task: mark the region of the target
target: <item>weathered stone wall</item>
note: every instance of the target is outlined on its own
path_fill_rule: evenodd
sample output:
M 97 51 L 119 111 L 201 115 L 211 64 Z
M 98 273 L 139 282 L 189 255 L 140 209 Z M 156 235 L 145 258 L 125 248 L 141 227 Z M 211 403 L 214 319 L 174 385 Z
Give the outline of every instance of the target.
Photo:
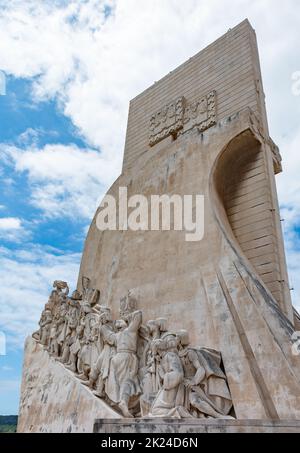
M 62 365 L 50 357 L 48 353 L 30 336 L 26 341 L 24 359 L 20 407 L 18 425 L 18 432 L 23 433 L 66 433 L 93 432 L 95 418 L 103 417 L 110 419 L 121 417 L 101 400 L 95 397 L 89 389 L 81 384 L 77 378 Z
M 89 233 L 83 258 L 81 273 L 92 277 L 93 287 L 101 289 L 101 301 L 112 307 L 114 317 L 118 317 L 119 301 L 130 288 L 134 291 L 146 319 L 154 319 L 160 316 L 165 317 L 174 329 L 186 328 L 191 333 L 191 343 L 221 351 L 237 417 L 242 419 L 300 418 L 300 357 L 293 357 L 291 349 L 291 338 L 293 326 L 284 315 L 270 292 L 243 252 L 231 228 L 223 201 L 218 193 L 218 169 L 222 172 L 223 164 L 220 158 L 226 150 L 239 153 L 240 146 L 256 140 L 264 153 L 266 145 L 250 112 L 247 110 L 222 122 L 201 134 L 186 134 L 174 141 L 172 145 L 161 142 L 159 151 L 155 155 L 142 157 L 136 164 L 134 174 L 123 174 L 109 192 L 117 197 L 119 185 L 127 186 L 129 195 L 140 193 L 149 196 L 154 193 L 197 194 L 205 194 L 205 237 L 201 242 L 185 242 L 185 232 L 172 231 L 124 232 L 99 232 L 94 222 Z

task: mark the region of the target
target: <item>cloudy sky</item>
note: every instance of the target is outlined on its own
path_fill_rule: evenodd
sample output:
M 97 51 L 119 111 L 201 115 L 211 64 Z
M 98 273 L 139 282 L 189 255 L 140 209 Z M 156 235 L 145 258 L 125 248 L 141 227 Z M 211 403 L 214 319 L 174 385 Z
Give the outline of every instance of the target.
M 23 343 L 26 335 L 36 329 L 39 316 L 53 280 L 60 278 L 75 284 L 85 235 L 92 216 L 103 194 L 120 173 L 129 100 L 248 16 L 257 33 L 272 137 L 280 147 L 284 161 L 284 173 L 277 178 L 281 206 L 294 304 L 300 308 L 300 151 L 300 82 L 300 34 L 299 30 L 300 0 L 208 0 L 0 0 L 0 68 L 6 79 L 6 96 L 0 82 L 0 281 L 0 334 L 5 333 L 8 354 L 0 356 L 0 414 L 17 414 Z

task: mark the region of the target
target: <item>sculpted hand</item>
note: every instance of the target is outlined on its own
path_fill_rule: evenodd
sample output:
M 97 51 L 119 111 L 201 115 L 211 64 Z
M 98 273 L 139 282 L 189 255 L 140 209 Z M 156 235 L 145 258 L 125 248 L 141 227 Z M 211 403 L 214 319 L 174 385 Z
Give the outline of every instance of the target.
M 192 381 L 188 379 L 184 379 L 183 383 L 186 388 L 189 389 L 194 386 L 194 385 L 193 381 Z

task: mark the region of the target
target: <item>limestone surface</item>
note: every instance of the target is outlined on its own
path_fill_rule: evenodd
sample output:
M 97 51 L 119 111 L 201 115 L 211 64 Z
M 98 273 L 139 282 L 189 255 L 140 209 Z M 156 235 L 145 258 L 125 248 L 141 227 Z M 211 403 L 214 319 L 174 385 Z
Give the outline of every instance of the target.
M 161 424 L 161 429 L 223 430 L 227 432 L 295 430 L 300 419 L 300 356 L 294 354 L 293 335 L 300 325 L 300 316 L 292 307 L 275 181 L 275 175 L 282 170 L 280 153 L 269 134 L 260 64 L 255 32 L 246 20 L 132 100 L 130 104 L 122 173 L 107 193 L 116 200 L 118 229 L 100 230 L 97 221 L 102 208 L 97 209 L 86 239 L 76 291 L 69 297 L 67 283 L 58 280 L 41 316 L 39 331 L 33 335 L 40 344 L 30 339 L 26 345 L 19 431 L 52 430 L 68 431 L 92 430 L 93 419 L 138 417 L 195 419 L 184 423 L 169 421 Z M 168 231 L 158 228 L 134 230 L 123 226 L 119 195 L 125 188 L 128 196 L 142 195 L 148 201 L 153 196 L 179 196 L 181 200 L 188 195 L 204 197 L 204 233 L 201 241 L 187 241 L 185 229 L 175 228 L 175 219 Z M 123 421 L 110 424 L 97 421 L 95 429 L 137 429 L 152 423 L 139 420 L 128 426 Z M 201 362 L 207 351 L 214 356 L 210 372 Z M 218 422 L 200 419 L 220 416 L 231 420 Z M 74 376 L 98 392 L 99 399 Z M 116 412 L 106 404 L 107 399 L 118 408 Z M 190 335 L 185 344 L 183 330 Z M 66 371 L 58 359 L 71 371 Z
M 62 365 L 49 356 L 42 346 L 33 339 L 29 337 L 26 341 L 24 354 L 23 377 L 21 390 L 20 413 L 18 424 L 18 432 L 27 433 L 74 433 L 79 432 L 92 433 L 95 419 L 103 416 L 108 419 L 120 418 L 120 415 L 95 396 L 88 388 L 83 386 L 77 378 Z

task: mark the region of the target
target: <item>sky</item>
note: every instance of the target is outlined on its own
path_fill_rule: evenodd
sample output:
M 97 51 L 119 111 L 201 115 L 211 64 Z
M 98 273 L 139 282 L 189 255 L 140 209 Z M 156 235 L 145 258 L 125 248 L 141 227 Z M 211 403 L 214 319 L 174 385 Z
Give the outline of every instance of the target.
M 39 317 L 55 279 L 67 280 L 75 288 L 84 240 L 93 215 L 105 192 L 121 172 L 128 108 L 131 99 L 247 17 L 257 33 L 271 135 L 282 151 L 284 172 L 277 178 L 279 196 L 294 305 L 300 309 L 300 152 L 300 33 L 299 28 L 300 0 L 208 0 L 96 0 L 0 0 L 0 312 L 0 338 L 6 338 L 6 355 L 0 355 L 0 414 L 17 414 L 22 363 L 22 353 L 25 337 L 37 329 Z M 2 82 L 6 81 L 5 96 Z

